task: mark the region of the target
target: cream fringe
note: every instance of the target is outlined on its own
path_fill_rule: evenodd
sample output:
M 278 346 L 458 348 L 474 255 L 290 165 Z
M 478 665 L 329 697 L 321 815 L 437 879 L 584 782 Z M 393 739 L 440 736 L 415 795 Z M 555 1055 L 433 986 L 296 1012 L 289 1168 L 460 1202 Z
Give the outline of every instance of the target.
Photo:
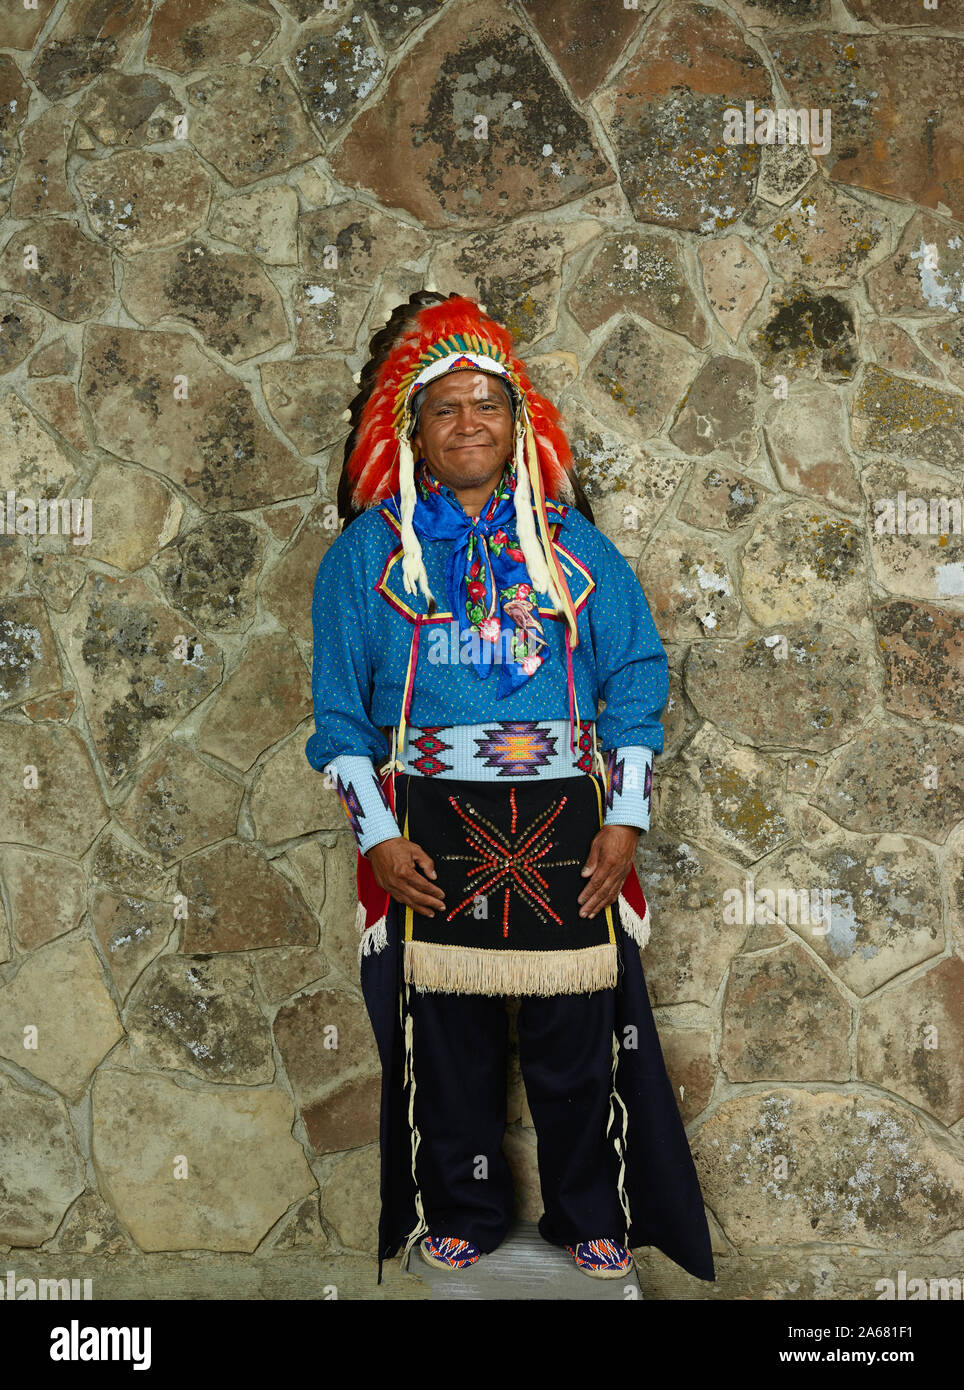
M 618 903 L 620 922 L 628 936 L 641 948 L 646 946 L 650 938 L 650 922 L 651 916 L 647 899 L 646 910 L 642 918 L 636 912 L 621 894 Z
M 629 1233 L 632 1223 L 629 1203 L 624 1184 L 626 1163 L 625 1159 L 628 1113 L 616 1089 L 616 1073 L 619 1055 L 619 1044 L 614 1032 L 613 1037 L 613 1063 L 609 1113 L 606 1130 L 607 1138 L 614 1119 L 614 1101 L 618 1103 L 622 1112 L 622 1136 L 614 1135 L 613 1139 L 614 1147 L 619 1158 L 620 1164 L 617 1180 L 617 1190 L 626 1221 L 626 1228 L 623 1243 L 628 1248 Z
M 411 1252 L 417 1240 L 430 1233 L 425 1219 L 421 1195 L 418 1185 L 416 1170 L 416 1156 L 420 1141 L 420 1135 L 414 1121 L 414 1102 L 415 1088 L 413 1046 L 413 1021 L 410 1009 L 405 1017 L 402 1006 L 402 995 L 400 990 L 399 1000 L 400 1016 L 403 1020 L 405 1044 L 405 1056 L 403 1076 L 403 1086 L 410 1083 L 408 1114 L 408 1119 L 411 1135 L 412 1175 L 415 1182 L 415 1203 L 417 1218 L 416 1224 L 407 1238 L 402 1257 L 407 1270 L 409 1267 Z M 406 1004 L 411 996 L 406 983 L 404 994 Z
M 414 477 L 414 456 L 408 439 L 403 435 L 399 442 L 399 471 L 401 514 L 401 539 L 403 551 L 402 573 L 404 587 L 407 593 L 414 594 L 419 587 L 431 612 L 435 601 L 430 588 L 420 543 L 414 529 L 413 521 L 417 498 Z
M 525 451 L 525 421 L 523 417 L 524 407 L 520 407 L 517 414 L 514 451 L 516 470 L 516 486 L 514 496 L 514 506 L 519 544 L 533 589 L 549 596 L 551 609 L 558 614 L 562 612 L 562 600 L 552 573 L 551 562 L 544 548 L 548 538 L 541 540 L 537 533 L 528 466 Z
M 538 951 L 451 946 L 415 940 L 404 942 L 404 976 L 406 981 L 434 992 L 498 995 L 584 993 L 617 986 L 618 949 L 612 942 L 576 950 Z
M 366 913 L 363 906 L 360 902 L 356 908 L 355 925 L 360 937 L 357 955 L 357 962 L 360 969 L 364 957 L 379 952 L 387 946 L 387 919 L 384 915 L 366 929 L 365 923 Z

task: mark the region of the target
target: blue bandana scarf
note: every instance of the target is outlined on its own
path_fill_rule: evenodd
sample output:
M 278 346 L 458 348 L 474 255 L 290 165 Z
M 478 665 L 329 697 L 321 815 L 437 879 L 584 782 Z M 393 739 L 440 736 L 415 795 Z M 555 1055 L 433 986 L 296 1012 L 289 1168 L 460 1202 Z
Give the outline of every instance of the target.
M 463 660 L 467 649 L 478 676 L 486 679 L 495 663 L 501 667 L 497 698 L 502 698 L 520 687 L 550 656 L 535 603 L 535 596 L 516 534 L 514 498 L 516 466 L 513 458 L 478 519 L 470 518 L 456 498 L 444 492 L 421 458 L 416 469 L 417 504 L 413 515 L 413 526 L 419 538 L 455 540 L 446 567 L 448 606 L 459 622 Z

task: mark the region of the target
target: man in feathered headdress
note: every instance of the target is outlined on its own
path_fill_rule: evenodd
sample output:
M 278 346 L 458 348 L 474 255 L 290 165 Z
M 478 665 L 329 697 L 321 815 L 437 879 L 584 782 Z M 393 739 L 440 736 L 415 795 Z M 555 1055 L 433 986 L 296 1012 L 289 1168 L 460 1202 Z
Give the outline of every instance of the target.
M 313 595 L 315 732 L 305 746 L 309 762 L 332 776 L 357 841 L 361 983 L 382 1063 L 380 1261 L 418 1241 L 426 1261 L 462 1269 L 498 1247 L 508 1231 L 514 1195 L 502 1144 L 506 1115 L 507 996 L 517 996 L 520 1063 L 536 1134 L 544 1212 L 538 1228 L 588 1275 L 616 1279 L 631 1267 L 630 1245 L 654 1244 L 700 1279 L 715 1277 L 700 1189 L 653 1022 L 638 953 L 649 935 L 649 912 L 632 865 L 638 834 L 649 827 L 652 762 L 664 744 L 660 716 L 668 698 L 667 661 L 642 591 L 628 563 L 593 524 L 555 407 L 534 390 L 507 331 L 468 297 L 423 291 L 398 308 L 374 339 L 353 407 L 338 501 L 346 526 L 320 563 Z

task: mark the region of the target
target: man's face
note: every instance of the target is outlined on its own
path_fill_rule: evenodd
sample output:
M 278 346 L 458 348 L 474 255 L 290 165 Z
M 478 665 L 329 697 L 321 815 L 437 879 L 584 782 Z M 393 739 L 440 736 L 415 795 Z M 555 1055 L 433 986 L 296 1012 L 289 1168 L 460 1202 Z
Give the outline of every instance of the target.
M 426 388 L 419 416 L 419 427 L 411 442 L 426 459 L 430 471 L 441 482 L 457 490 L 495 484 L 511 452 L 512 436 L 512 413 L 504 391 L 495 379 L 485 373 L 459 369 L 438 379 Z

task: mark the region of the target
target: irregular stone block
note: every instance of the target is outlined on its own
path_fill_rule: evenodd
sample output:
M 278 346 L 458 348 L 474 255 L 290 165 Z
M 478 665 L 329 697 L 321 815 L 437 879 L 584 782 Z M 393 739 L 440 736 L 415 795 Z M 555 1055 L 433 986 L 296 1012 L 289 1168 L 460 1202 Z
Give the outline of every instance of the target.
M 832 17 L 832 0 L 730 0 L 730 6 L 747 27 L 753 30 L 768 30 L 776 28 L 782 31 L 788 31 L 820 21 L 829 21 Z
M 63 677 L 53 635 L 43 602 L 40 598 L 31 596 L 5 597 L 0 599 L 0 709 L 61 688 Z
M 732 962 L 723 1004 L 720 1063 L 729 1081 L 744 1082 L 767 1080 L 806 1081 L 846 1081 L 850 1079 L 849 1038 L 854 1015 L 827 975 L 819 969 L 800 946 L 788 943 L 774 950 L 736 957 Z
M 936 359 L 948 380 L 959 388 L 964 388 L 964 334 L 960 317 L 929 327 L 923 327 L 918 330 L 919 340 L 930 354 Z M 916 370 L 918 375 L 930 375 L 919 366 Z
M 95 1069 L 125 1032 L 104 981 L 99 961 L 88 941 L 69 937 L 33 951 L 12 981 L 0 989 L 0 1053 L 59 1091 L 70 1101 L 78 1101 Z M 36 1030 L 36 1046 L 30 1032 Z
M 890 724 L 858 733 L 828 766 L 813 802 L 840 824 L 855 831 L 884 833 L 891 831 L 921 836 L 937 843 L 944 843 L 950 830 L 964 817 L 964 760 L 959 737 L 937 727 L 909 730 Z
M 167 944 L 175 924 L 173 903 L 152 901 L 127 894 L 115 893 L 99 888 L 93 894 L 91 904 L 91 921 L 119 995 L 123 1001 L 145 968 Z
M 360 325 L 368 316 L 373 294 L 371 289 L 338 283 L 334 288 L 319 279 L 301 280 L 293 292 L 294 315 L 296 327 L 296 353 L 309 355 L 338 351 L 344 356 L 354 353 Z
M 94 423 L 96 442 L 115 455 L 142 464 L 174 481 L 205 511 L 243 510 L 315 492 L 318 472 L 286 449 L 260 418 L 246 386 L 211 362 L 187 334 L 91 325 L 88 332 L 80 390 Z M 175 373 L 188 385 L 188 396 L 179 400 L 169 383 Z
M 125 801 L 115 811 L 116 816 L 145 847 L 168 867 L 199 848 L 235 834 L 244 790 L 239 783 L 214 770 L 182 744 L 169 741 L 145 770 Z
M 377 1252 L 379 1203 L 373 1198 L 379 1192 L 380 1170 L 379 1146 L 374 1144 L 368 1148 L 351 1152 L 334 1165 L 322 1190 L 321 1205 L 323 1216 L 334 1228 L 340 1242 L 345 1248 L 372 1254 Z
M 878 699 L 875 664 L 859 640 L 848 631 L 819 621 L 789 625 L 778 631 L 742 639 L 692 645 L 684 669 L 685 691 L 699 713 L 731 737 L 742 735 L 756 747 L 781 746 L 825 751 L 849 740 L 866 719 Z
M 38 700 L 25 702 L 22 708 L 27 717 L 34 722 L 41 722 L 47 720 L 54 720 L 66 725 L 71 718 L 77 705 L 75 692 L 61 690 Z
M 247 951 L 267 947 L 317 944 L 318 928 L 300 892 L 284 878 L 261 852 L 249 845 L 232 842 L 195 854 L 181 864 L 179 886 L 187 905 L 183 950 L 189 954 L 229 951 Z
M 487 313 L 508 329 L 519 351 L 557 329 L 557 306 L 561 298 L 563 262 L 597 234 L 598 224 L 585 218 L 574 222 L 552 224 L 542 220 L 513 223 L 509 229 L 474 233 L 457 241 L 447 241 L 436 249 L 430 264 L 430 283 L 445 286 L 447 292 L 463 293 L 486 305 Z
M 427 17 L 435 18 L 440 7 L 437 0 L 406 0 L 404 7 L 393 0 L 372 0 L 366 6 L 366 12 L 376 28 L 385 46 L 391 49 L 398 47 L 405 36 L 424 22 Z
M 739 236 L 732 234 L 722 238 L 701 241 L 697 249 L 702 269 L 703 283 L 707 299 L 715 315 L 731 340 L 735 342 L 768 283 L 768 275 L 756 255 Z
M 782 849 L 757 872 L 756 884 L 774 894 L 776 918 L 790 926 L 855 994 L 865 996 L 904 971 L 941 952 L 944 948 L 939 877 L 934 853 L 916 841 L 890 835 L 873 840 L 837 832 L 829 839 L 822 835 L 816 843 Z
M 304 271 L 332 282 L 372 286 L 383 272 L 402 263 L 419 261 L 429 246 L 429 237 L 418 228 L 383 213 L 358 199 L 349 199 L 300 215 L 298 226 L 301 254 L 299 263 Z
M 269 412 L 300 453 L 307 457 L 318 453 L 346 436 L 346 426 L 340 417 L 357 391 L 345 362 L 335 359 L 308 359 L 303 361 L 288 360 L 262 363 L 259 367 L 263 394 Z
M 274 185 L 270 187 L 231 196 L 216 203 L 208 220 L 208 228 L 212 236 L 245 249 L 266 264 L 292 266 L 298 263 L 297 230 L 299 202 L 295 188 L 285 185 Z
M 311 1145 L 315 1152 L 323 1154 L 353 1149 L 378 1141 L 379 1135 L 382 1079 L 379 1073 L 348 1079 L 323 1098 L 303 1108 L 302 1115 Z
M 282 23 L 272 10 L 248 5 L 235 5 L 229 0 L 195 0 L 188 12 L 169 0 L 162 0 L 153 12 L 150 35 L 144 59 L 147 64 L 180 73 L 188 73 L 220 63 L 234 63 L 241 67 L 250 60 L 250 54 L 263 51 L 278 33 Z
M 776 71 L 792 107 L 829 108 L 833 113 L 833 137 L 830 148 L 821 156 L 823 172 L 837 184 L 846 184 L 932 208 L 941 203 L 959 220 L 964 210 L 959 183 L 957 110 L 946 102 L 945 92 L 964 88 L 964 60 L 958 40 L 928 33 L 884 35 L 809 31 L 772 40 L 769 47 Z
M 56 1248 L 59 1252 L 104 1256 L 129 1255 L 134 1247 L 121 1230 L 116 1218 L 97 1193 L 88 1190 L 83 1192 L 69 1213 L 55 1242 Z
M 943 1146 L 939 1146 L 911 1111 L 870 1094 L 793 1090 L 782 1092 L 762 1092 L 728 1099 L 704 1122 L 691 1145 L 702 1191 L 730 1239 L 741 1249 L 843 1241 L 876 1249 L 891 1249 L 911 1232 L 920 1244 L 929 1244 L 961 1224 L 963 1191 L 959 1161 Z
M 157 958 L 149 968 L 126 1013 L 127 1034 L 138 1067 L 180 1070 L 210 1081 L 252 1086 L 273 1081 L 275 1072 L 269 1028 L 256 997 L 252 963 L 248 958 L 237 956 L 194 958 L 182 955 L 167 955 Z
M 10 906 L 13 934 L 19 951 L 28 952 L 73 930 L 79 923 L 87 907 L 87 892 L 85 875 L 80 865 L 68 859 L 13 844 L 0 845 L 0 875 Z
M 35 116 L 22 135 L 22 153 L 10 199 L 9 211 L 14 218 L 23 219 L 59 213 L 76 214 L 76 200 L 66 184 L 67 147 L 76 114 L 64 104 L 57 104 Z
M 169 83 L 160 79 L 153 73 L 127 73 L 109 68 L 84 90 L 72 110 L 87 129 L 104 145 L 137 148 L 174 139 L 175 121 L 181 111 L 181 105 Z
M 522 0 L 522 7 L 550 50 L 578 100 L 583 101 L 592 97 L 646 17 L 655 8 L 656 0 L 643 0 L 632 8 L 613 6 L 602 9 L 592 0 L 570 0 L 563 7 L 550 0 Z
M 964 1050 L 964 960 L 955 955 L 942 961 L 922 975 L 881 993 L 862 1009 L 858 1037 L 858 1073 L 862 1079 L 873 1082 L 909 1100 L 949 1126 L 955 1124 L 964 1114 L 964 1079 L 959 1062 Z
M 915 375 L 939 381 L 941 373 L 939 368 L 918 348 L 914 339 L 896 323 L 879 321 L 869 325 L 863 335 L 864 344 L 872 351 L 876 364 L 884 370 Z M 940 356 L 939 344 L 925 331 L 921 333 L 921 338 L 935 355 Z M 944 336 L 939 327 L 936 331 L 938 339 Z
M 644 440 L 659 433 L 671 411 L 675 411 L 684 394 L 685 385 L 694 377 L 698 361 L 695 353 L 667 335 L 659 334 L 634 319 L 626 318 L 613 329 L 586 368 L 584 391 L 588 399 L 615 428 L 626 430 Z
M 317 128 L 328 138 L 333 138 L 377 87 L 385 71 L 385 63 L 372 41 L 372 35 L 366 23 L 363 6 L 345 13 L 343 7 L 338 7 L 337 28 L 316 26 L 299 34 L 299 45 L 292 54 L 291 64 L 305 101 Z M 318 17 L 323 20 L 331 17 L 321 10 Z
M 689 525 L 711 530 L 732 531 L 747 523 L 766 500 L 773 496 L 772 490 L 750 477 L 734 470 L 713 465 L 696 471 L 678 509 L 679 519 Z
M 149 21 L 150 5 L 147 0 L 136 0 L 118 10 L 110 10 L 108 18 L 99 0 L 80 0 L 79 4 L 60 14 L 54 27 L 47 35 L 43 47 L 30 64 L 29 75 L 50 102 L 58 100 L 87 85 L 96 76 L 107 68 L 124 66 Z
M 238 666 L 222 687 L 201 724 L 198 735 L 198 748 L 218 757 L 241 770 L 247 770 L 262 752 L 298 724 L 311 710 L 310 675 L 295 644 L 286 633 L 271 632 L 250 639 Z
M 122 468 L 105 460 L 98 468 L 86 490 L 86 495 L 90 498 L 93 522 L 92 539 L 85 552 L 110 565 L 130 572 L 140 569 L 177 534 L 184 510 L 182 502 L 154 478 L 140 469 Z
M 637 559 L 667 503 L 677 489 L 686 469 L 685 461 L 675 458 L 656 458 L 635 441 L 608 429 L 582 406 L 574 405 L 566 411 L 566 433 L 570 443 L 575 470 L 590 502 L 596 525 L 610 537 L 625 556 Z
M 76 730 L 50 722 L 26 725 L 0 720 L 0 767 L 4 794 L 0 797 L 0 841 L 23 844 L 74 858 L 82 857 L 110 817 L 101 793 L 86 747 Z
M 261 600 L 291 633 L 309 643 L 313 642 L 312 600 L 315 577 L 324 554 L 340 532 L 336 505 L 325 499 L 312 508 L 292 543 L 264 575 L 259 590 Z
M 611 85 L 593 100 L 616 149 L 620 179 L 636 220 L 710 234 L 736 221 L 752 199 L 760 157 L 756 146 L 727 146 L 723 140 L 725 108 L 735 105 L 742 111 L 747 100 L 766 105 L 772 94 L 767 70 L 731 19 L 715 9 L 695 4 L 680 4 L 661 14 L 647 32 L 646 41 Z
M 86 453 L 90 447 L 84 422 L 79 408 L 73 383 L 54 380 L 41 380 L 32 386 L 29 393 L 30 402 L 42 419 L 81 453 Z
M 795 385 L 786 400 L 775 398 L 770 402 L 764 421 L 764 432 L 777 477 L 785 491 L 805 494 L 820 503 L 824 502 L 846 511 L 857 511 L 862 501 L 853 464 L 843 442 L 846 437 L 847 420 L 845 403 L 837 390 L 822 383 L 805 383 Z
M 321 1222 L 319 1197 L 316 1193 L 304 1200 L 296 1209 L 273 1244 L 272 1249 L 278 1251 L 324 1251 L 330 1244 L 329 1238 Z
M 886 707 L 909 720 L 942 719 L 958 724 L 964 722 L 964 614 L 943 607 L 894 599 L 874 606 L 873 614 L 885 667 L 883 700 Z
M 860 362 L 852 308 L 841 299 L 829 294 L 818 295 L 803 287 L 791 287 L 784 295 L 772 294 L 768 308 L 769 317 L 759 330 L 748 335 L 747 346 L 760 362 L 765 382 L 779 382 L 780 377 L 810 376 L 833 382 L 852 379 Z
M 322 988 L 310 994 L 304 993 L 280 1008 L 274 1020 L 273 1031 L 296 1100 L 306 1121 L 311 1114 L 316 1139 L 322 1142 L 321 1151 L 330 1151 L 347 1145 L 327 1144 L 325 1104 L 330 1101 L 343 1110 L 345 1084 L 380 1074 L 377 1050 L 369 1019 L 362 1001 L 342 990 Z
M 325 775 L 306 762 L 303 734 L 297 734 L 259 766 L 249 799 L 249 809 L 256 839 L 268 844 L 277 843 L 319 830 L 343 830 L 347 821 L 337 793 Z
M 226 512 L 211 518 L 160 551 L 153 563 L 169 601 L 188 615 L 197 626 L 206 631 L 241 632 L 251 626 L 256 614 L 255 584 L 261 569 L 266 541 L 258 530 L 240 517 Z
M 281 64 L 268 67 L 251 64 L 227 63 L 208 70 L 185 87 L 190 107 L 190 137 L 199 154 L 236 188 L 293 168 L 321 152 L 320 141 L 304 115 L 298 93 Z
M 739 863 L 748 864 L 773 851 L 793 835 L 797 816 L 783 789 L 782 779 L 773 763 L 748 747 L 734 745 L 706 724 L 692 739 L 681 757 L 668 762 L 655 780 L 655 809 L 660 823 L 672 834 L 692 838 Z
M 761 243 L 769 261 L 780 278 L 787 283 L 806 284 L 816 289 L 852 286 L 871 266 L 881 262 L 888 252 L 891 242 L 889 225 L 884 219 L 850 194 L 828 181 L 818 181 L 787 208 L 783 209 L 769 228 L 761 231 Z M 835 125 L 839 114 L 834 109 L 833 117 Z
M 62 1099 L 38 1092 L 25 1090 L 6 1074 L 0 1073 L 0 1132 L 8 1139 L 0 1148 L 0 1241 L 16 1247 L 37 1247 L 54 1235 L 71 1203 L 84 1189 L 84 1168 Z
M 327 957 L 318 948 L 297 946 L 259 950 L 253 959 L 258 982 L 267 1002 L 273 1004 L 282 1002 L 326 976 L 330 969 Z
M 537 1222 L 544 1211 L 538 1165 L 537 1137 L 533 1131 L 524 1129 L 510 1130 L 506 1132 L 503 1144 L 503 1151 L 510 1168 L 514 1191 L 514 1218 L 518 1221 Z
M 58 613 L 65 612 L 89 574 L 89 567 L 81 560 L 47 551 L 43 551 L 29 556 L 30 581 L 39 588 L 48 607 Z
M 8 489 L 29 499 L 53 498 L 71 490 L 76 478 L 76 471 L 63 450 L 11 390 L 0 396 L 0 482 L 5 502 Z M 18 541 L 18 548 L 23 549 L 23 539 Z M 81 564 L 78 550 L 75 563 Z
M 321 944 L 334 965 L 353 983 L 359 982 L 358 952 L 359 934 L 356 926 L 357 892 L 357 846 L 351 831 L 346 829 L 331 836 L 333 845 L 325 851 L 325 895 L 323 908 L 319 914 L 322 926 Z
M 761 518 L 742 552 L 742 598 L 750 617 L 763 627 L 813 618 L 816 614 L 830 622 L 848 626 L 861 620 L 868 608 L 865 547 L 860 529 L 853 521 L 815 510 L 813 503 L 797 502 Z
M 112 887 L 119 892 L 131 893 L 148 897 L 156 897 L 164 891 L 166 876 L 157 862 L 127 846 L 113 830 L 109 830 L 97 841 L 91 866 L 92 877 Z
M 654 921 L 650 942 L 643 953 L 644 974 L 652 1002 L 657 1007 L 686 1003 L 713 1004 L 733 955 L 743 946 L 747 928 L 721 912 L 723 892 L 737 875 L 732 865 L 696 844 L 655 827 L 640 839 L 635 863 Z
M 30 355 L 34 347 L 43 335 L 45 328 L 44 316 L 31 305 L 25 304 L 12 294 L 4 293 L 0 295 L 0 312 L 4 326 L 4 333 L 0 342 L 0 369 L 4 373 L 10 372 Z M 33 370 L 36 356 L 30 364 Z
M 601 240 L 589 264 L 580 276 L 569 296 L 570 311 L 588 334 L 617 313 L 629 311 L 639 317 L 687 337 L 697 348 L 706 347 L 709 341 L 708 323 L 689 283 L 679 244 L 668 235 L 650 236 L 630 232 L 611 235 Z
M 290 334 L 281 296 L 255 257 L 239 252 L 219 252 L 195 239 L 171 249 L 147 252 L 132 259 L 126 269 L 122 297 L 129 314 L 140 323 L 153 324 L 163 317 L 176 317 L 191 323 L 206 344 L 233 363 L 246 361 L 286 342 Z
M 727 561 L 716 540 L 696 536 L 678 527 L 669 527 L 664 523 L 648 545 L 637 567 L 637 572 L 658 630 L 664 640 L 683 641 L 695 636 L 735 633 L 740 615 L 740 605 Z
M 703 366 L 690 387 L 668 437 L 682 452 L 702 456 L 724 448 L 738 463 L 751 463 L 758 451 L 756 420 L 757 383 L 754 366 L 737 358 L 720 355 L 713 357 Z
M 253 1252 L 265 1235 L 293 1203 L 311 1193 L 317 1185 L 300 1144 L 292 1137 L 293 1108 L 287 1093 L 275 1087 L 187 1089 L 166 1078 L 108 1068 L 97 1073 L 92 1096 L 93 1163 L 101 1192 L 142 1250 L 200 1250 Z
M 114 295 L 110 251 L 83 233 L 73 222 L 62 217 L 33 222 L 17 229 L 9 238 L 0 253 L 0 288 L 12 290 L 61 320 L 76 322 L 97 318 L 106 311 Z M 26 247 L 36 248 L 37 270 L 25 263 Z
M 964 448 L 964 403 L 959 395 L 893 375 L 869 363 L 851 405 L 851 437 L 854 449 L 914 458 L 955 470 Z
M 211 178 L 192 148 L 183 148 L 170 151 L 124 150 L 87 163 L 77 175 L 77 185 L 93 230 L 122 255 L 135 256 L 152 248 L 173 246 L 196 232 L 206 221 L 212 194 Z M 144 263 L 135 261 L 125 269 L 122 299 L 138 319 L 138 284 L 145 276 Z M 176 312 L 175 302 L 162 298 L 162 306 L 148 316 L 157 318 L 162 312 Z M 169 286 L 156 281 L 152 288 L 163 297 Z M 169 265 L 181 250 L 167 255 Z
M 427 228 L 447 227 L 455 217 L 487 226 L 570 202 L 588 191 L 612 183 L 613 174 L 595 142 L 590 125 L 574 107 L 528 35 L 511 14 L 492 0 L 477 0 L 468 16 L 463 8 L 451 6 L 401 60 L 377 102 L 358 116 L 331 162 L 335 177 L 352 186 L 365 185 L 385 205 L 404 208 Z M 385 159 L 385 150 L 406 150 L 406 159 Z M 487 118 L 486 137 L 477 137 L 479 115 Z
M 188 712 L 202 702 L 217 685 L 222 673 L 222 653 L 208 635 L 201 644 L 199 631 L 155 596 L 142 580 L 132 577 L 120 579 L 98 572 L 91 574 L 64 619 L 64 641 L 84 705 L 93 740 L 108 780 L 115 784 L 158 747 Z
M 659 1039 L 667 1072 L 670 1078 L 684 1125 L 689 1125 L 706 1107 L 715 1083 L 717 1068 L 714 1053 L 712 1032 L 707 1029 L 659 1027 Z

